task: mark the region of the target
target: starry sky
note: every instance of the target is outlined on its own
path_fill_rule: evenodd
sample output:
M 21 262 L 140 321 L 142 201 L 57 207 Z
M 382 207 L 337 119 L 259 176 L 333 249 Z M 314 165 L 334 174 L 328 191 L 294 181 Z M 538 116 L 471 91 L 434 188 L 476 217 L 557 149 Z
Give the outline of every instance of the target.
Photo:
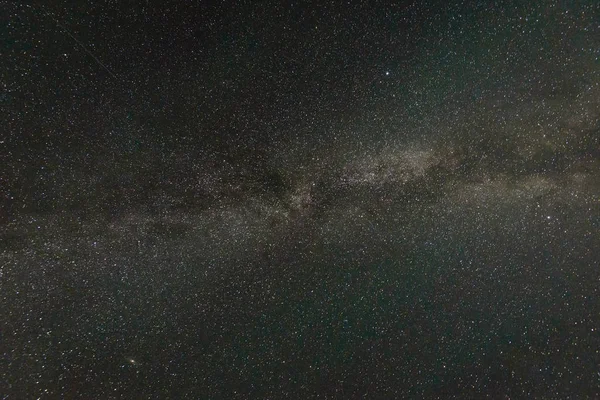
M 600 4 L 596 1 L 267 1 L 54 1 L 0 2 L 0 394 L 3 399 L 56 398 L 154 399 L 545 398 L 594 398 L 600 395 Z

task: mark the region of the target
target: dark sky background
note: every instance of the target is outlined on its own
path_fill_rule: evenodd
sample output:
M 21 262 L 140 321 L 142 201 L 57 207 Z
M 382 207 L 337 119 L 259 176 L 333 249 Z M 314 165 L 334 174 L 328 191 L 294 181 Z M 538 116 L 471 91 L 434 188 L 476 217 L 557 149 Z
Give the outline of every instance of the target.
M 3 399 L 53 398 L 326 399 L 367 398 L 600 398 L 600 4 L 596 1 L 409 1 L 391 2 L 163 1 L 94 1 L 0 2 L 0 394 Z

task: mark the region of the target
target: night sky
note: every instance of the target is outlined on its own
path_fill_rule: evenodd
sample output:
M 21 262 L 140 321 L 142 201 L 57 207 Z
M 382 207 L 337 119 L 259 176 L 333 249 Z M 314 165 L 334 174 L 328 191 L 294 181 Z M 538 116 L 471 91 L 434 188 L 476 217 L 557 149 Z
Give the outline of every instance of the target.
M 267 399 L 434 398 L 553 399 L 600 398 L 600 4 L 597 0 L 333 2 L 317 1 L 55 1 L 0 2 L 0 398 L 5 399 Z

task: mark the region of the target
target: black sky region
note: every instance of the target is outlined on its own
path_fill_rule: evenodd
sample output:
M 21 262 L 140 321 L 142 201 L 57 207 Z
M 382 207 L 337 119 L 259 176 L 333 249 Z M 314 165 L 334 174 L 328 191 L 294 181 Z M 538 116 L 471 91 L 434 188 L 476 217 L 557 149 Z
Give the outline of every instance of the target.
M 240 1 L 52 1 L 0 2 L 0 390 L 1 399 L 241 399 L 600 398 L 600 4 L 596 1 Z

